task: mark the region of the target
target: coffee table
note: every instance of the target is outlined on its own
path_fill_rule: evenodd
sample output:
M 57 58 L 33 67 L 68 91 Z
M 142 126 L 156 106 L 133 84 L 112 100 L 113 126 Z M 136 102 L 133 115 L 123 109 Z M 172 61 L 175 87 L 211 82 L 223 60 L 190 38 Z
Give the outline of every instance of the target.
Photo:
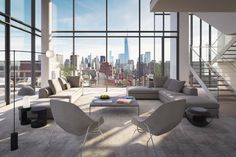
M 119 108 L 128 107 L 134 107 L 138 109 L 138 116 L 139 114 L 139 105 L 136 99 L 134 98 L 136 97 L 130 96 L 116 96 L 118 97 L 114 96 L 116 97 L 110 97 L 110 99 L 100 99 L 99 97 L 95 97 L 90 104 L 89 109 L 89 114 L 91 114 L 91 108 L 94 107 L 121 107 Z M 119 100 L 122 99 L 129 99 L 131 100 L 130 103 L 126 104 L 128 103 L 121 103 L 117 102 L 118 98 Z

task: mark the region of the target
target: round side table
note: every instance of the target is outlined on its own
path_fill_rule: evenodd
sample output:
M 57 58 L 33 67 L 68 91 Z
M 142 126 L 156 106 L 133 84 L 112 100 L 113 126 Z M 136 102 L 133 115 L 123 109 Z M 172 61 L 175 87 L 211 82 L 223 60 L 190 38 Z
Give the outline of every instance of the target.
M 194 126 L 203 127 L 208 125 L 212 120 L 212 119 L 209 112 L 208 111 L 208 110 L 202 107 L 189 107 L 191 108 L 187 108 L 185 112 L 186 117 L 190 123 L 194 125 Z
M 34 128 L 39 128 L 45 126 L 47 123 L 47 109 L 44 107 L 35 107 L 31 108 L 31 110 L 32 114 L 36 114 L 37 116 L 38 117 L 34 120 L 31 120 L 31 127 Z

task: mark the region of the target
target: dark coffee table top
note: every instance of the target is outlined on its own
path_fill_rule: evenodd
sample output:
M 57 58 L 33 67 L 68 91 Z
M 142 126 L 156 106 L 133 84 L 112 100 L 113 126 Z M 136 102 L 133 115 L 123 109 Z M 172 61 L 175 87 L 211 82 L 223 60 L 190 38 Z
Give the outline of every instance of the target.
M 110 97 L 110 99 L 100 99 L 99 97 L 95 97 L 90 104 L 90 107 L 139 107 L 139 105 L 135 98 L 136 97 L 130 96 L 113 96 L 115 97 Z M 123 103 L 118 103 L 117 100 L 120 99 L 131 99 L 131 102 L 127 104 Z

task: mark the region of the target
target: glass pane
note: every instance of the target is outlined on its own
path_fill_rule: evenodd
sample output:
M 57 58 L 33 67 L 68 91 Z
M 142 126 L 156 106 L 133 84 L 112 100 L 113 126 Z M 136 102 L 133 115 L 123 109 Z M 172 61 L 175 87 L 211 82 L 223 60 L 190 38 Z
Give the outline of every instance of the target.
M 106 28 L 106 0 L 99 0 L 99 4 L 97 1 L 98 0 L 80 0 L 76 1 L 76 18 L 75 29 L 78 30 L 105 30 Z
M 5 36 L 5 32 L 4 25 L 1 25 L 0 23 L 0 107 L 5 101 L 5 50 L 4 52 L 5 48 L 5 40 L 4 42 Z
M 0 12 L 5 12 L 5 0 L 0 0 Z
M 143 73 L 142 72 L 142 77 L 144 80 L 143 85 L 145 86 L 149 85 L 147 84 L 148 82 L 149 76 L 151 73 L 152 75 L 154 71 L 153 67 L 154 69 L 154 63 L 156 62 L 153 62 L 154 58 L 154 39 L 152 38 L 142 38 L 141 41 L 141 65 L 143 66 L 141 66 Z
M 198 17 L 194 16 L 193 17 L 193 46 L 195 47 L 199 47 L 200 43 L 200 19 Z
M 53 30 L 73 30 L 73 5 L 72 0 L 53 0 L 53 9 L 52 13 L 53 25 Z
M 150 2 L 145 0 L 141 0 L 141 30 L 153 30 L 154 28 L 153 29 L 154 25 L 154 13 L 152 12 L 150 12 Z
M 162 39 L 160 38 L 156 38 L 155 41 L 155 60 L 154 71 L 154 75 L 157 76 L 162 76 Z
M 137 65 L 139 51 L 138 44 L 138 39 L 136 38 L 131 38 L 125 37 L 127 38 L 115 38 L 109 39 L 108 46 L 109 51 L 108 58 L 109 63 L 113 66 L 113 73 L 112 77 L 109 78 L 110 83 L 109 86 L 114 87 L 124 87 L 138 84 L 138 80 Z
M 165 54 L 164 59 L 165 57 L 164 62 L 164 75 L 169 77 L 170 75 L 170 58 L 171 52 L 170 54 L 171 49 L 170 51 L 171 46 L 170 48 L 171 44 L 170 46 L 171 39 L 166 38 L 165 41 L 164 56 Z
M 11 13 L 12 17 L 13 17 L 28 24 L 31 24 L 31 0 L 12 0 L 11 3 Z
M 55 63 L 56 68 L 60 67 L 60 75 L 65 76 L 71 75 L 73 74 L 73 70 L 71 64 L 71 57 L 73 49 L 72 43 L 72 39 L 70 38 L 54 38 L 52 41 L 52 49 L 53 49 L 56 56 L 56 60 Z
M 206 22 L 202 21 L 202 57 L 204 61 L 208 61 L 209 59 L 209 48 L 208 50 L 209 44 L 209 26 Z
M 11 79 L 11 86 L 12 90 L 10 91 L 13 91 L 13 86 L 14 80 L 13 75 L 14 77 L 14 69 L 15 69 L 16 83 L 15 81 L 16 87 L 16 91 L 18 92 L 19 89 L 23 86 L 27 86 L 31 85 L 31 77 L 32 71 L 31 64 L 32 66 L 31 57 L 31 34 L 26 33 L 13 28 L 11 30 L 11 75 L 10 73 Z M 29 51 L 27 52 L 21 52 L 23 51 Z M 15 61 L 14 58 L 14 53 L 15 55 Z M 15 63 L 15 68 L 14 66 L 14 61 Z
M 164 18 L 165 22 L 165 26 L 164 24 L 165 27 L 164 30 L 167 31 L 171 31 L 171 20 L 170 15 L 165 15 L 165 20 Z M 175 29 L 174 29 L 172 30 L 177 30 Z M 173 16 L 174 16 L 174 15 L 173 14 Z
M 108 5 L 108 29 L 111 30 L 125 30 L 123 31 L 130 30 L 138 30 L 139 26 L 139 21 L 138 23 L 139 17 L 138 19 L 139 11 L 139 1 L 137 0 L 109 0 Z
M 163 15 L 155 15 L 155 25 L 156 29 L 155 27 L 156 31 L 163 31 Z
M 105 87 L 107 81 L 106 77 L 106 73 L 108 77 L 110 76 L 112 71 L 111 66 L 112 65 L 108 65 L 110 69 L 106 69 L 106 62 L 105 64 L 106 58 L 106 43 L 105 39 L 89 38 L 84 38 L 82 39 L 76 39 L 76 54 L 79 58 L 80 61 L 77 64 L 81 65 L 79 66 L 75 66 L 77 67 L 77 71 L 82 71 L 83 79 L 84 77 L 85 82 L 84 86 L 87 87 Z M 90 44 L 93 43 L 92 45 Z
M 40 29 L 41 31 L 41 1 L 43 0 L 36 0 L 36 18 L 35 16 L 36 22 L 36 28 Z

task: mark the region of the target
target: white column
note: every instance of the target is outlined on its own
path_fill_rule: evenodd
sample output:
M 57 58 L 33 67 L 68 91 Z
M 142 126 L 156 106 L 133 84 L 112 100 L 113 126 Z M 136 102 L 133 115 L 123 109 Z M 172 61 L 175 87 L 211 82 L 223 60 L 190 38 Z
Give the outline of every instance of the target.
M 188 13 L 182 12 L 180 13 L 179 14 L 179 80 L 183 80 L 187 82 L 188 82 L 189 78 L 189 63 L 190 65 L 189 56 L 189 18 Z M 170 57 L 171 61 L 170 66 L 170 77 L 174 79 L 178 78 L 177 77 L 177 60 L 177 56 L 176 51 L 177 53 L 176 46 L 176 41 L 177 40 L 173 39 L 171 41 L 171 53 Z M 177 18 L 176 13 L 171 13 L 171 28 L 172 30 L 176 30 L 177 26 Z
M 51 0 L 42 0 L 42 6 L 41 15 L 42 19 L 41 26 L 42 36 L 41 40 L 42 46 L 42 52 L 45 53 L 49 50 L 50 50 L 51 32 Z M 51 77 L 50 63 L 50 59 L 45 56 L 47 55 L 43 54 L 41 57 L 41 86 L 44 87 L 48 86 L 48 79 L 52 78 Z

